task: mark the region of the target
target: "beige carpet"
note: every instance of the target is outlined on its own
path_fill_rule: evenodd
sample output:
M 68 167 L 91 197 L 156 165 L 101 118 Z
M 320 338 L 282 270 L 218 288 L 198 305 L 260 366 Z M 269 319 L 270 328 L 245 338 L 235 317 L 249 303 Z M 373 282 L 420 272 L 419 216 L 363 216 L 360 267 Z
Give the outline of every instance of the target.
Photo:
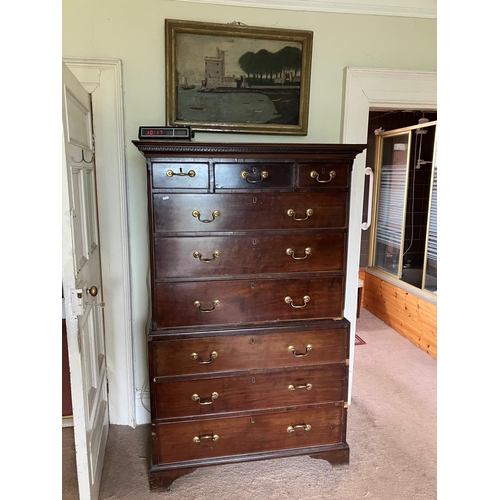
M 352 403 L 349 409 L 347 439 L 350 449 L 350 465 L 332 468 L 328 462 L 307 457 L 297 457 L 196 469 L 194 473 L 178 478 L 168 492 L 150 492 L 148 485 L 146 442 L 150 426 L 141 426 L 135 429 L 111 425 L 99 500 L 261 500 L 349 500 L 359 499 L 382 500 L 433 500 L 437 499 L 436 448 L 436 361 L 395 332 L 363 308 L 358 323 L 357 333 L 367 344 L 355 347 Z M 63 500 L 78 500 L 72 428 L 63 429 Z

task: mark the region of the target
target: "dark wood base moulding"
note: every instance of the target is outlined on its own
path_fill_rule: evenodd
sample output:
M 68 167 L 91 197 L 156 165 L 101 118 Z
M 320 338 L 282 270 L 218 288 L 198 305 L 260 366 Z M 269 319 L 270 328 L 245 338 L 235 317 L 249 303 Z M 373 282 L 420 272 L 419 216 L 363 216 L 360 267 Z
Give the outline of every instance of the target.
M 184 465 L 176 464 L 161 466 L 151 466 L 149 472 L 149 481 L 150 489 L 156 491 L 169 490 L 174 481 L 183 476 L 191 473 L 201 467 L 206 467 L 251 461 L 274 459 L 307 455 L 311 458 L 325 460 L 333 466 L 345 465 L 349 465 L 350 454 L 349 445 L 346 443 L 334 446 L 327 446 L 317 447 L 299 451 L 293 450 L 281 451 L 277 453 L 264 453 L 247 456 L 243 456 L 225 457 L 201 461 L 192 462 Z

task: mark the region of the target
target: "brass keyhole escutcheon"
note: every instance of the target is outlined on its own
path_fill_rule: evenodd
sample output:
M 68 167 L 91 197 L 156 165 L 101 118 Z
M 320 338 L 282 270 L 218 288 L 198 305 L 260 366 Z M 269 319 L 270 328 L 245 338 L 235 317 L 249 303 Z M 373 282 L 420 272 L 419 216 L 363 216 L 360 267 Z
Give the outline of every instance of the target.
M 95 286 L 91 286 L 87 291 L 87 293 L 88 293 L 93 297 L 97 296 L 98 290 L 99 289 Z

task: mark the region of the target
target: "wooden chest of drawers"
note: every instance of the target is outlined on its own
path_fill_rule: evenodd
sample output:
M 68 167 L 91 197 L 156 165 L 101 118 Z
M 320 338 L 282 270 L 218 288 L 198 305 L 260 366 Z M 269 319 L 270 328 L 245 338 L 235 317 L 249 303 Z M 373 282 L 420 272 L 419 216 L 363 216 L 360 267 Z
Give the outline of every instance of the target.
M 222 144 L 134 141 L 135 146 L 145 155 L 147 161 L 152 293 L 152 325 L 148 340 L 152 426 L 150 488 L 166 488 L 180 476 L 203 466 L 305 454 L 337 464 L 349 462 L 349 449 L 346 438 L 350 323 L 343 316 L 349 206 L 350 174 L 355 156 L 364 150 L 365 145 L 287 144 Z

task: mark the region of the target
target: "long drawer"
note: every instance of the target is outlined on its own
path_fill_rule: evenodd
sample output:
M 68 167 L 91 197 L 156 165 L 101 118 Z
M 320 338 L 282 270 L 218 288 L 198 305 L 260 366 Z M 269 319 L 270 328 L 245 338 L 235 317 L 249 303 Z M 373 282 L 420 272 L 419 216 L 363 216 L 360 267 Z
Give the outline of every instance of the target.
M 236 331 L 216 334 L 215 332 L 201 336 L 194 334 L 187 338 L 180 339 L 176 338 L 150 341 L 150 360 L 153 373 L 158 381 L 161 377 L 189 375 L 216 374 L 230 372 L 264 369 L 270 367 L 276 368 L 318 366 L 335 363 L 344 363 L 348 357 L 349 339 L 349 323 L 332 322 L 332 328 L 316 328 L 309 326 L 303 329 L 278 329 L 271 331 L 266 328 Z
M 328 318 L 337 319 L 343 317 L 343 290 L 344 276 L 335 276 L 324 278 L 282 279 L 226 280 L 161 283 L 156 285 L 154 318 L 158 329 L 203 325 L 218 325 L 272 322 Z
M 263 193 L 201 194 L 158 193 L 153 195 L 154 232 L 188 232 L 264 230 L 291 230 L 331 228 L 347 228 L 347 191 L 331 191 L 329 192 L 279 193 L 269 194 Z
M 318 446 L 341 444 L 345 438 L 343 417 L 344 413 L 343 405 L 327 405 L 314 409 L 300 409 L 286 412 L 247 416 L 156 424 L 153 445 L 156 453 L 158 465 L 217 457 L 296 449 Z
M 320 403 L 339 402 L 346 399 L 346 378 L 348 369 L 345 365 L 331 365 L 321 368 L 312 367 L 274 372 L 261 372 L 235 376 L 222 376 L 181 381 L 172 379 L 154 383 L 153 387 L 157 419 L 178 418 L 265 409 L 301 406 Z
M 343 272 L 345 265 L 346 233 L 342 230 L 335 230 L 328 232 L 314 232 L 298 231 L 290 234 L 264 235 L 256 233 L 241 235 L 223 236 L 219 235 L 211 236 L 157 237 L 154 242 L 155 274 L 157 279 L 178 278 L 206 278 L 219 276 L 307 272 Z

